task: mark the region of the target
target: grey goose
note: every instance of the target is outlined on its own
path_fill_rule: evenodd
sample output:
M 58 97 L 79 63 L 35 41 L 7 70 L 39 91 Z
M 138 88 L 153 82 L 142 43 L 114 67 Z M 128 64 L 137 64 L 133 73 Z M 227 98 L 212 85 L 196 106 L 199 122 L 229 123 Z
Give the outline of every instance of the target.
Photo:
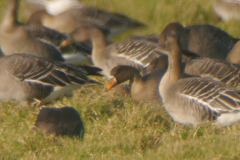
M 103 69 L 103 74 L 109 78 L 111 78 L 110 73 L 111 69 L 118 65 L 128 65 L 133 66 L 143 71 L 149 64 L 154 58 L 167 54 L 157 43 L 142 39 L 143 40 L 132 39 L 128 39 L 116 42 L 112 44 L 108 45 L 106 41 L 106 38 L 102 32 L 98 29 L 94 27 L 89 27 L 81 26 L 74 35 L 76 40 L 79 42 L 84 41 L 90 39 L 93 45 L 92 56 L 92 60 L 94 65 Z M 69 38 L 72 38 L 71 34 Z
M 43 107 L 40 111 L 35 122 L 35 123 L 34 127 L 41 131 L 42 131 L 47 134 L 53 134 L 56 136 L 65 136 L 74 137 L 82 139 L 84 136 L 84 127 L 83 122 L 78 112 L 75 108 L 67 106 L 59 108 L 47 107 Z
M 171 34 L 176 34 L 180 37 L 179 40 L 183 49 L 185 50 L 189 50 L 198 54 L 203 57 L 206 57 L 222 59 L 226 59 L 228 53 L 239 39 L 233 37 L 224 31 L 214 26 L 207 24 L 198 24 L 192 25 L 185 27 L 180 23 L 178 22 L 172 22 L 168 24 L 167 24 L 161 33 L 159 37 L 159 44 L 164 47 L 166 41 L 166 37 Z
M 106 10 L 84 5 L 83 5 L 79 7 L 75 7 L 60 13 L 56 15 L 52 15 L 50 14 L 45 10 L 40 10 L 35 12 L 29 17 L 28 22 L 29 23 L 41 24 L 44 26 L 55 29 L 61 32 L 68 33 L 70 33 L 73 29 L 79 25 L 87 23 L 91 23 L 104 28 L 108 28 L 110 33 L 110 38 L 111 38 L 119 34 L 127 29 L 134 29 L 141 28 L 146 26 L 147 25 L 137 20 L 130 18 L 123 14 L 119 13 L 113 13 Z
M 51 29 L 42 29 L 42 27 L 37 27 L 33 25 L 26 25 L 19 22 L 18 23 L 17 16 L 17 12 L 20 1 L 21 0 L 8 0 L 8 4 L 2 24 L 0 30 L 0 42 L 1 48 L 4 54 L 7 55 L 15 53 L 26 53 L 47 58 L 53 60 L 64 61 L 64 59 L 59 49 L 54 45 L 50 43 L 44 41 L 40 39 L 40 37 L 42 38 L 47 36 L 49 38 L 54 38 L 53 34 L 55 35 L 56 31 L 53 32 L 55 33 L 45 34 Z M 43 35 L 39 32 L 44 32 L 44 36 L 41 36 Z
M 207 120 L 216 120 L 220 125 L 224 126 L 232 124 L 240 120 L 240 92 L 234 91 L 234 88 L 230 87 L 219 81 L 216 81 L 210 78 L 201 78 L 199 77 L 185 78 L 182 76 L 181 63 L 181 44 L 177 43 L 179 42 L 177 35 L 172 34 L 167 36 L 166 46 L 169 52 L 168 67 L 167 71 L 162 78 L 159 87 L 159 92 L 162 97 L 164 107 L 171 117 L 176 121 L 183 124 L 192 124 L 194 125 L 200 122 Z
M 161 105 L 161 98 L 159 94 L 158 87 L 160 81 L 166 70 L 162 70 L 154 71 L 150 73 L 143 76 L 141 76 L 140 72 L 137 68 L 130 66 L 122 65 L 118 65 L 120 66 L 117 66 L 112 69 L 110 74 L 114 77 L 109 81 L 109 83 L 107 86 L 107 90 L 109 90 L 113 87 L 130 79 L 129 83 L 130 95 L 134 102 L 135 103 L 139 104 L 140 103 L 145 103 L 149 102 L 154 103 Z
M 63 95 L 71 93 L 73 89 L 80 88 L 83 84 L 88 83 L 94 83 L 99 84 L 98 82 L 87 77 L 87 74 L 93 74 L 91 68 L 81 67 L 56 61 L 52 61 L 41 57 L 37 57 L 33 55 L 27 54 L 14 54 L 2 57 L 0 60 L 1 67 L 0 68 L 0 101 L 6 101 L 15 100 L 21 103 L 26 104 L 30 104 L 36 100 L 39 102 L 39 105 L 51 102 L 56 99 Z M 100 70 L 96 69 L 96 73 Z
M 213 8 L 215 12 L 218 16 L 224 20 L 227 20 L 225 21 L 232 19 L 240 19 L 240 1 L 238 0 L 214 0 L 213 4 Z

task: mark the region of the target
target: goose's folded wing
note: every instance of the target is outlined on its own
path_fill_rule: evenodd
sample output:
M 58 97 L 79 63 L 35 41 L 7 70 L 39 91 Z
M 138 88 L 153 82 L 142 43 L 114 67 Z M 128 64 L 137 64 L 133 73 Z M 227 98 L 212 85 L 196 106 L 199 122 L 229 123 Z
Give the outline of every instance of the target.
M 63 46 L 67 45 L 67 43 L 68 37 L 64 34 L 55 30 L 49 28 L 36 24 L 26 24 L 24 27 L 32 36 L 49 41 L 52 43 L 57 46 Z
M 231 63 L 221 60 L 208 58 L 201 58 L 199 59 L 194 59 L 186 63 L 185 70 L 186 73 L 195 75 L 199 75 L 202 77 L 211 77 L 215 79 L 216 80 L 222 81 L 224 83 L 235 87 L 239 85 L 240 83 L 240 69 L 239 65 Z
M 179 89 L 179 95 L 185 97 L 184 99 L 187 99 L 188 102 L 192 101 L 193 104 L 201 104 L 206 107 L 208 107 L 204 109 L 209 109 L 215 112 L 221 113 L 226 112 L 240 111 L 240 94 L 224 84 L 218 81 L 215 81 L 209 78 L 189 78 L 189 80 L 187 81 L 183 79 L 182 84 L 180 80 L 180 84 L 178 85 Z
M 4 57 L 6 60 L 6 65 L 8 73 L 12 75 L 13 77 L 18 79 L 22 81 L 30 81 L 39 83 L 43 83 L 51 85 L 55 85 L 64 86 L 73 83 L 82 84 L 87 82 L 91 80 L 86 76 L 86 75 L 85 71 L 80 69 L 79 67 L 75 68 L 74 67 L 73 65 L 69 65 L 59 62 L 55 62 L 47 60 L 46 59 L 27 54 L 15 54 L 8 56 Z
M 123 57 L 141 65 L 145 67 L 148 66 L 151 61 L 161 55 L 167 55 L 167 53 L 159 48 L 157 43 L 152 42 L 145 40 L 139 40 L 131 39 L 127 39 L 113 44 L 112 46 L 111 44 L 112 49 L 117 55 L 119 57 Z

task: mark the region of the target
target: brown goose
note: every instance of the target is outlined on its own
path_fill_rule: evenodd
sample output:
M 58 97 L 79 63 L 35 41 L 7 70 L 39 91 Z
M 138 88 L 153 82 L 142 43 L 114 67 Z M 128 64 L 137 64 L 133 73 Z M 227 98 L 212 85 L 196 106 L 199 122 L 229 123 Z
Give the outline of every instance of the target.
M 198 53 L 200 56 L 205 57 L 216 58 L 225 60 L 229 51 L 233 48 L 234 44 L 238 41 L 238 39 L 233 37 L 224 31 L 214 26 L 207 24 L 200 24 L 192 25 L 185 27 L 180 23 L 178 22 L 170 22 L 164 29 L 161 33 L 159 37 L 159 44 L 163 46 L 164 46 L 166 41 L 166 37 L 171 34 L 177 34 L 180 38 L 180 43 L 182 47 L 182 49 L 189 50 Z
M 162 97 L 164 106 L 167 111 L 174 120 L 181 123 L 186 124 L 196 124 L 205 120 L 216 120 L 220 125 L 224 126 L 229 125 L 236 122 L 240 120 L 240 96 L 238 92 L 234 91 L 232 87 L 227 86 L 223 83 L 209 78 L 198 78 L 200 77 L 185 78 L 182 76 L 182 72 L 180 68 L 181 64 L 181 51 L 180 46 L 177 35 L 168 35 L 167 37 L 166 46 L 169 52 L 169 62 L 167 71 L 164 75 L 160 83 L 159 88 L 159 92 Z
M 225 21 L 232 19 L 240 19 L 240 1 L 238 0 L 214 0 L 213 4 L 213 8 L 215 12 L 218 16 L 224 20 L 227 20 Z
M 15 53 L 26 53 L 47 58 L 53 60 L 64 61 L 64 59 L 59 49 L 54 46 L 53 44 L 45 42 L 38 38 L 40 34 L 36 32 L 36 28 L 31 26 L 22 24 L 17 21 L 17 12 L 20 0 L 9 0 L 8 3 L 7 9 L 0 29 L 0 43 L 2 51 L 7 55 Z M 49 30 L 43 29 L 43 31 L 47 31 Z M 42 30 L 38 30 L 39 32 Z M 35 37 L 34 35 L 33 33 L 35 33 Z
M 111 71 L 112 78 L 107 86 L 107 90 L 109 90 L 113 87 L 128 80 L 130 80 L 129 84 L 130 92 L 132 98 L 135 103 L 143 103 L 148 102 L 161 104 L 161 98 L 159 94 L 158 87 L 160 81 L 165 72 L 165 70 L 161 70 L 153 72 L 147 74 L 142 77 L 139 70 L 137 68 L 130 66 L 123 65 L 119 65 L 119 66 L 114 67 Z
M 109 78 L 111 77 L 110 72 L 112 68 L 118 65 L 128 65 L 133 66 L 143 71 L 153 59 L 161 55 L 168 54 L 160 48 L 158 44 L 147 40 L 141 40 L 131 39 L 123 40 L 107 46 L 106 39 L 104 35 L 101 31 L 96 28 L 90 27 L 80 27 L 75 35 L 74 39 L 80 42 L 89 39 L 92 41 L 93 47 L 92 56 L 92 60 L 94 65 L 103 69 L 103 74 Z
M 41 109 L 38 115 L 35 123 L 35 127 L 40 130 L 48 134 L 53 134 L 56 136 L 68 136 L 72 137 L 81 138 L 81 140 L 84 136 L 84 126 L 81 118 L 77 110 L 72 107 L 64 106 L 66 107 L 59 108 L 55 108 L 45 107 Z
M 108 11 L 105 10 L 83 5 L 83 6 L 73 8 L 65 11 L 57 15 L 53 15 L 49 14 L 46 10 L 41 10 L 34 13 L 29 17 L 28 22 L 29 23 L 42 24 L 42 25 L 59 31 L 65 33 L 71 33 L 77 26 L 88 23 L 103 28 L 108 29 L 110 33 L 110 38 L 111 38 L 119 34 L 127 29 L 134 29 L 143 27 L 147 26 L 145 24 L 137 20 L 130 18 L 125 15 L 118 13 L 112 13 Z
M 39 57 L 34 56 L 29 54 L 14 54 L 7 56 L 0 58 L 0 82 L 1 80 L 0 88 L 0 101 L 6 101 L 15 100 L 20 102 L 29 104 L 37 100 L 41 104 L 49 103 L 58 98 L 62 95 L 67 94 L 74 89 L 80 88 L 82 84 L 89 83 L 99 83 L 87 77 L 88 72 L 78 66 L 70 65 L 60 62 L 56 62 L 52 61 Z

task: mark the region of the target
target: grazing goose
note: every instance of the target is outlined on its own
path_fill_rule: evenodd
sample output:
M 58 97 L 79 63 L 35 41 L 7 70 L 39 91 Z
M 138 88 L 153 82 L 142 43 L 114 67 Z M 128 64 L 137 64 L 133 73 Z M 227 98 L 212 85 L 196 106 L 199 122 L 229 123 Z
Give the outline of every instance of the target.
M 37 11 L 30 16 L 27 22 L 29 23 L 42 24 L 42 25 L 59 31 L 65 33 L 71 33 L 75 27 L 76 28 L 79 25 L 88 23 L 102 28 L 106 28 L 110 31 L 109 39 L 119 34 L 127 29 L 135 29 L 147 26 L 145 24 L 137 20 L 130 18 L 125 15 L 118 13 L 112 13 L 108 11 L 101 9 L 95 8 L 93 7 L 83 6 L 81 7 L 77 7 L 63 12 L 57 15 L 51 15 L 45 10 L 43 10 Z
M 148 102 L 161 104 L 161 98 L 159 94 L 158 87 L 160 81 L 165 72 L 165 70 L 161 70 L 153 72 L 147 74 L 142 77 L 139 70 L 137 68 L 130 66 L 123 65 L 119 65 L 119 66 L 114 67 L 111 71 L 112 78 L 107 86 L 107 90 L 109 90 L 113 87 L 128 80 L 130 80 L 129 84 L 130 92 L 132 98 L 134 102 L 138 104 L 144 102 Z
M 196 53 L 203 57 L 208 57 L 222 59 L 226 59 L 228 52 L 232 49 L 234 45 L 238 40 L 237 38 L 234 38 L 224 31 L 214 26 L 207 24 L 198 24 L 185 27 L 180 23 L 178 22 L 170 22 L 164 29 L 161 33 L 159 37 L 159 44 L 163 46 L 165 46 L 166 38 L 169 34 L 176 34 L 180 37 L 180 41 L 182 48 L 182 49 L 186 49 Z
M 59 108 L 55 108 L 45 107 L 41 109 L 38 115 L 35 123 L 35 127 L 40 130 L 48 134 L 53 134 L 56 136 L 68 136 L 72 137 L 81 138 L 81 140 L 84 136 L 84 126 L 81 118 L 77 110 L 72 107 L 64 106 L 66 107 Z
M 2 57 L 0 60 L 0 82 L 0 101 L 6 101 L 15 100 L 24 103 L 30 104 L 36 100 L 42 104 L 48 103 L 58 98 L 62 95 L 67 94 L 74 89 L 80 88 L 82 84 L 89 83 L 99 83 L 87 77 L 87 73 L 89 69 L 83 69 L 78 66 L 70 65 L 60 62 L 47 60 L 47 59 L 28 54 L 14 54 Z M 89 73 L 95 75 L 93 73 L 89 71 Z
M 15 53 L 25 53 L 32 54 L 38 56 L 39 56 L 53 60 L 64 61 L 64 59 L 59 49 L 54 46 L 53 44 L 45 42 L 36 37 L 35 38 L 31 32 L 30 34 L 31 30 L 27 29 L 25 25 L 18 22 L 17 19 L 17 12 L 20 0 L 9 0 L 8 3 L 7 9 L 0 29 L 0 45 L 3 52 L 7 55 Z
M 216 81 L 210 78 L 198 78 L 200 77 L 185 78 L 182 76 L 182 72 L 180 68 L 181 64 L 181 45 L 178 40 L 177 35 L 167 35 L 166 47 L 169 52 L 169 59 L 168 68 L 161 81 L 159 87 L 159 92 L 162 97 L 163 103 L 165 108 L 172 118 L 176 121 L 185 124 L 192 124 L 194 125 L 205 120 L 216 120 L 220 125 L 224 126 L 229 125 L 236 122 L 240 120 L 240 96 L 239 92 L 233 91 L 233 88 L 225 85 L 225 84 L 219 81 Z
M 106 39 L 102 32 L 96 28 L 90 27 L 80 27 L 74 35 L 76 40 L 80 42 L 90 39 L 92 41 L 93 47 L 92 56 L 92 60 L 94 65 L 103 69 L 103 74 L 109 78 L 111 77 L 110 72 L 112 68 L 118 65 L 128 65 L 133 66 L 140 70 L 140 71 L 144 70 L 153 59 L 161 55 L 166 55 L 167 53 L 160 48 L 159 48 L 158 44 L 150 41 L 144 40 L 129 39 L 120 41 L 113 44 L 107 46 Z M 73 37 L 70 35 L 71 39 Z
M 238 0 L 215 0 L 213 3 L 213 8 L 215 12 L 218 16 L 224 20 L 227 20 L 225 21 L 232 19 L 240 19 L 240 1 Z

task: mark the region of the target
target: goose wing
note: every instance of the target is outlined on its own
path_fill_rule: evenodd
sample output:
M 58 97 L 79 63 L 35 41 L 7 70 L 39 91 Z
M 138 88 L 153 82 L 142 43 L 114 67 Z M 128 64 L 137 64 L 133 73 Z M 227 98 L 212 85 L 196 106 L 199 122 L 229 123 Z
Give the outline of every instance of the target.
M 64 34 L 57 31 L 40 25 L 34 24 L 27 24 L 23 26 L 32 36 L 37 37 L 41 39 L 44 39 L 49 41 L 55 45 L 58 46 L 65 46 L 67 43 L 68 37 Z
M 183 79 L 178 82 L 178 88 L 174 88 L 177 89 L 180 96 L 181 97 L 187 101 L 191 106 L 192 107 L 197 106 L 198 111 L 199 110 L 207 110 L 212 112 L 213 113 L 223 113 L 227 112 L 240 111 L 240 96 L 239 92 L 232 90 L 232 88 L 227 86 L 223 83 L 218 81 L 215 81 L 210 78 L 189 78 L 187 79 Z
M 84 69 L 82 69 L 79 67 L 74 68 L 74 66 L 73 65 L 69 65 L 59 62 L 55 62 L 39 57 L 27 54 L 14 54 L 9 56 L 3 57 L 5 60 L 8 73 L 13 76 L 13 77 L 22 81 L 25 81 L 41 83 L 52 85 L 65 86 L 72 83 L 81 84 L 88 82 L 95 81 L 88 78 Z
M 147 67 L 152 60 L 160 56 L 161 55 L 167 55 L 167 52 L 166 52 L 160 48 L 159 48 L 158 44 L 150 41 L 144 40 L 128 39 L 126 40 L 120 41 L 111 45 L 112 50 L 116 53 L 118 57 L 123 57 L 140 65 L 144 67 Z
M 200 58 L 198 59 L 194 59 L 192 60 L 187 62 L 185 68 L 185 72 L 189 74 L 195 75 L 199 75 L 202 77 L 210 77 L 215 79 L 221 81 L 226 84 L 229 85 L 236 87 L 236 86 L 240 85 L 240 66 L 237 64 L 229 63 L 223 60 L 207 58 Z

